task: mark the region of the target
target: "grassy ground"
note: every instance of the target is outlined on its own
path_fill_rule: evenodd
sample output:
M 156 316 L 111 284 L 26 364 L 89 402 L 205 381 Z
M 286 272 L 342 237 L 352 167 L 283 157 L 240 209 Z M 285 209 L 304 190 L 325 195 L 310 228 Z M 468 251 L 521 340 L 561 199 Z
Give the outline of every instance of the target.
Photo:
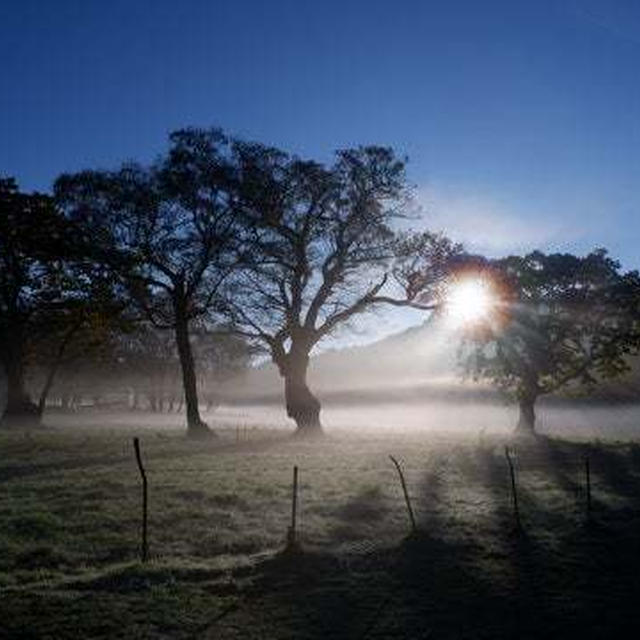
M 239 443 L 236 429 L 221 429 L 221 438 L 208 443 L 186 441 L 178 430 L 122 427 L 109 429 L 57 428 L 32 434 L 0 434 L 0 638 L 472 638 L 601 637 L 640 628 L 640 446 L 630 443 L 594 443 L 545 440 L 535 445 L 516 445 L 516 465 L 522 532 L 515 530 L 503 437 L 406 435 L 333 436 L 320 443 L 295 442 L 276 430 L 251 430 Z M 132 435 L 140 435 L 149 481 L 151 561 L 145 565 L 138 562 L 140 529 L 140 483 L 131 445 Z M 290 515 L 291 471 L 294 464 L 300 467 L 299 531 L 303 554 L 282 554 Z M 418 523 L 419 534 L 408 538 L 409 523 L 400 485 L 389 453 L 402 460 Z M 584 471 L 584 456 L 589 455 L 593 487 L 593 517 L 587 522 Z

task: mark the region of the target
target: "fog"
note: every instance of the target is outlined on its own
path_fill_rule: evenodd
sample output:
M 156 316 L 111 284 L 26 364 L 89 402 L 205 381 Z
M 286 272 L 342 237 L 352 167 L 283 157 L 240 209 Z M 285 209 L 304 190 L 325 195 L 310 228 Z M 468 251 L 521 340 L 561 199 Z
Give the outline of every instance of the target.
M 511 399 L 501 394 L 486 383 L 478 383 L 466 378 L 456 359 L 457 338 L 446 326 L 426 323 L 368 345 L 328 351 L 311 359 L 309 383 L 322 402 L 322 420 L 328 432 L 359 432 L 367 429 L 397 433 L 422 431 L 426 433 L 453 432 L 470 434 L 510 432 L 516 424 L 519 411 Z M 596 391 L 573 398 L 558 396 L 542 398 L 537 404 L 537 431 L 564 437 L 614 439 L 636 438 L 640 431 L 640 404 L 634 399 L 640 397 L 634 378 L 623 378 L 600 386 Z M 273 365 L 267 364 L 224 386 L 227 400 L 209 420 L 213 422 L 292 427 L 283 406 L 282 381 Z
M 363 433 L 370 430 L 380 433 L 399 434 L 407 433 L 467 434 L 471 437 L 479 437 L 484 434 L 505 434 L 513 430 L 517 419 L 517 408 L 513 405 L 485 403 L 428 402 L 407 406 L 391 403 L 378 404 L 374 406 L 355 405 L 345 406 L 328 404 L 323 408 L 322 421 L 328 433 Z M 577 403 L 564 406 L 550 406 L 542 402 L 538 412 L 537 430 L 541 433 L 575 439 L 600 439 L 604 440 L 629 439 L 640 439 L 640 404 L 611 407 L 594 406 Z M 216 413 L 207 417 L 212 424 L 228 425 L 233 424 L 271 428 L 294 428 L 294 423 L 287 418 L 284 408 L 272 405 L 254 405 L 250 406 L 221 406 Z
M 368 430 L 393 434 L 414 433 L 453 433 L 479 437 L 483 434 L 508 433 L 516 425 L 518 409 L 513 402 L 488 385 L 465 379 L 457 363 L 455 338 L 442 327 L 426 323 L 368 345 L 329 350 L 312 357 L 309 372 L 309 385 L 322 402 L 322 421 L 327 433 L 363 433 Z M 640 406 L 635 379 L 631 377 L 600 387 L 598 393 L 572 399 L 560 396 L 540 399 L 537 408 L 537 429 L 540 433 L 582 439 L 638 439 L 640 432 Z M 203 416 L 214 429 L 242 427 L 293 430 L 295 424 L 287 418 L 284 405 L 282 380 L 273 364 L 265 362 L 225 380 L 207 381 L 201 385 L 200 397 Z M 179 404 L 165 404 L 162 410 L 153 411 L 143 399 L 137 411 L 130 411 L 132 390 L 136 385 L 142 398 L 149 386 L 146 378 L 102 381 L 99 374 L 85 381 L 75 411 L 63 411 L 58 405 L 54 388 L 44 423 L 56 426 L 100 424 L 106 427 L 133 426 L 152 426 L 158 428 L 184 428 L 184 417 Z M 173 396 L 180 395 L 179 384 L 175 381 L 164 389 Z M 0 405 L 4 404 L 5 384 L 0 384 Z M 100 393 L 100 404 L 95 403 Z
M 328 436 L 387 436 L 422 435 L 468 437 L 477 441 L 485 435 L 505 435 L 513 431 L 517 418 L 517 408 L 513 405 L 496 402 L 457 402 L 442 401 L 405 404 L 387 402 L 374 405 L 326 403 L 322 411 L 322 422 Z M 537 411 L 539 433 L 575 440 L 640 440 L 640 404 L 626 404 L 618 406 L 597 406 L 580 403 L 555 404 L 542 402 Z M 132 428 L 143 429 L 149 428 L 180 432 L 184 430 L 186 423 L 183 414 L 121 411 L 103 411 L 87 408 L 73 413 L 52 410 L 47 415 L 45 423 L 54 427 L 92 427 L 108 429 Z M 221 405 L 215 411 L 202 414 L 209 425 L 215 429 L 224 430 L 247 429 L 252 437 L 259 437 L 260 430 L 283 430 L 293 433 L 296 424 L 287 417 L 282 404 L 253 404 L 249 405 Z

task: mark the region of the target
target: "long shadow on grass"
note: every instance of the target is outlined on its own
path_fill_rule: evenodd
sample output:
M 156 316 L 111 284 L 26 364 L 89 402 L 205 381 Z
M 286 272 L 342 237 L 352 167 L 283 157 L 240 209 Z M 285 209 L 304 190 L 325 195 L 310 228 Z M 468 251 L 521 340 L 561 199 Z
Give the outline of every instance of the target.
M 607 450 L 594 457 L 594 482 L 611 491 L 622 487 L 625 508 L 596 511 L 591 527 L 566 506 L 573 503 L 578 482 L 574 460 L 580 460 L 585 449 L 565 443 L 546 442 L 542 448 L 519 451 L 517 473 L 523 531 L 514 530 L 508 468 L 500 442 L 477 448 L 459 447 L 447 457 L 426 462 L 421 481 L 411 488 L 421 533 L 387 548 L 372 546 L 347 558 L 331 553 L 281 554 L 232 575 L 239 587 L 236 607 L 226 615 L 220 605 L 193 636 L 200 638 L 296 638 L 300 640 L 386 638 L 573 638 L 634 637 L 640 629 L 640 539 L 639 496 L 629 489 L 635 468 L 633 458 Z M 340 513 L 345 519 L 373 520 L 380 507 L 380 495 L 370 491 L 348 500 Z M 207 607 L 204 588 L 195 587 L 187 592 L 190 609 L 196 596 Z M 164 616 L 153 624 L 180 637 L 192 637 L 179 633 Z M 118 592 L 130 583 L 133 594 L 139 591 L 138 574 L 127 582 L 115 581 Z M 90 584 L 90 590 L 110 591 L 112 582 Z M 151 591 L 156 598 L 173 598 L 173 590 Z M 180 576 L 181 581 L 198 582 L 194 577 Z M 222 596 L 216 583 L 212 598 Z M 218 577 L 205 575 L 213 584 Z
M 261 576 L 245 606 L 250 625 L 262 623 L 263 637 L 312 639 L 321 638 L 398 638 L 457 637 L 475 629 L 478 619 L 487 625 L 491 622 L 484 613 L 489 593 L 487 587 L 461 565 L 456 565 L 454 549 L 441 541 L 425 536 L 408 540 L 382 553 L 364 554 L 351 559 L 346 567 L 337 556 L 325 554 L 304 554 L 296 556 L 283 556 L 261 567 Z M 220 630 L 220 637 L 228 637 Z
M 480 539 L 478 548 L 465 559 L 471 561 L 481 573 L 493 575 L 486 604 L 506 622 L 492 637 L 509 635 L 509 613 L 513 614 L 512 637 L 540 637 L 551 634 L 555 637 L 599 638 L 611 634 L 627 634 L 640 620 L 637 607 L 640 581 L 640 520 L 637 508 L 638 495 L 629 490 L 633 483 L 624 459 L 608 450 L 599 449 L 595 456 L 596 479 L 632 499 L 616 518 L 609 510 L 606 520 L 599 518 L 600 504 L 590 525 L 568 507 L 575 499 L 577 481 L 569 477 L 576 472 L 574 461 L 582 458 L 585 452 L 584 446 L 565 443 L 544 442 L 535 450 L 523 450 L 519 457 L 518 488 L 523 531 L 515 535 L 496 507 L 496 522 L 501 524 L 493 530 L 493 539 Z M 494 495 L 495 504 L 505 504 L 509 483 L 507 467 L 499 448 L 482 450 L 477 453 L 477 467 L 466 466 L 468 479 Z M 490 548 L 503 548 L 506 553 L 495 557 L 493 565 L 487 562 Z M 503 598 L 495 604 L 500 592 Z
M 245 606 L 244 625 L 261 628 L 264 638 L 457 638 L 461 637 L 486 638 L 537 637 L 529 634 L 545 631 L 548 624 L 562 627 L 562 613 L 546 606 L 543 589 L 540 583 L 537 557 L 540 553 L 535 542 L 524 535 L 514 536 L 509 512 L 504 461 L 488 449 L 477 452 L 457 451 L 447 459 L 437 460 L 426 472 L 415 496 L 420 532 L 391 548 L 377 548 L 350 557 L 348 563 L 338 556 L 327 554 L 284 555 L 262 565 L 257 580 Z M 360 496 L 355 509 L 349 502 L 348 515 L 360 516 L 364 508 Z M 217 629 L 221 637 L 232 637 L 232 626 Z M 476 519 L 473 508 L 481 510 Z M 238 625 L 231 617 L 226 623 Z
M 217 629 L 218 637 L 235 637 L 232 630 L 240 623 L 246 628 L 260 628 L 263 638 L 417 638 L 500 637 L 500 630 L 507 619 L 505 637 L 512 637 L 515 616 L 503 605 L 502 591 L 494 589 L 489 576 L 476 569 L 472 563 L 473 547 L 466 536 L 451 535 L 450 524 L 440 508 L 443 470 L 437 468 L 432 470 L 425 484 L 429 493 L 420 503 L 424 517 L 420 521 L 420 532 L 389 548 L 370 544 L 364 553 L 351 554 L 346 558 L 338 554 L 283 554 L 260 566 L 259 575 L 244 605 L 244 620 L 239 610 L 235 620 L 231 617 Z M 345 506 L 345 516 L 370 519 L 371 512 L 363 503 L 366 496 L 360 495 Z M 373 511 L 379 506 L 372 495 Z

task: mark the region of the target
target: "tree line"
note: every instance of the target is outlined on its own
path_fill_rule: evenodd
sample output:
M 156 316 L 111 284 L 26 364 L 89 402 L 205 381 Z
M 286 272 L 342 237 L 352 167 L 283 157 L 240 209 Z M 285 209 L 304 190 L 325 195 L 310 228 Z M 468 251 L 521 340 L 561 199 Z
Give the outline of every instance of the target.
M 471 254 L 441 233 L 428 230 L 404 231 L 413 208 L 412 190 L 406 175 L 406 160 L 387 147 L 365 146 L 338 151 L 330 164 L 306 160 L 272 147 L 235 138 L 218 129 L 187 129 L 171 133 L 167 152 L 147 166 L 128 163 L 113 171 L 89 170 L 58 176 L 51 195 L 22 193 L 13 179 L 0 179 L 0 357 L 7 377 L 6 425 L 37 425 L 55 379 L 88 365 L 117 376 L 136 367 L 151 382 L 162 370 L 170 379 L 176 403 L 184 404 L 189 436 L 201 437 L 213 433 L 201 417 L 200 398 L 215 398 L 215 386 L 224 372 L 243 366 L 259 350 L 271 358 L 283 379 L 286 410 L 301 435 L 321 433 L 320 403 L 306 382 L 309 359 L 314 347 L 364 313 L 390 306 L 417 308 L 438 315 L 446 305 L 446 292 L 454 280 L 471 275 L 490 280 L 495 302 L 491 315 L 464 328 L 461 354 L 474 376 L 487 378 L 517 397 L 521 407 L 520 430 L 533 431 L 535 399 L 576 381 L 589 385 L 604 377 L 621 375 L 639 346 L 638 315 L 640 284 L 637 272 L 626 272 L 602 249 L 583 257 L 537 253 L 494 260 Z M 41 394 L 32 399 L 25 383 L 27 367 L 41 371 Z

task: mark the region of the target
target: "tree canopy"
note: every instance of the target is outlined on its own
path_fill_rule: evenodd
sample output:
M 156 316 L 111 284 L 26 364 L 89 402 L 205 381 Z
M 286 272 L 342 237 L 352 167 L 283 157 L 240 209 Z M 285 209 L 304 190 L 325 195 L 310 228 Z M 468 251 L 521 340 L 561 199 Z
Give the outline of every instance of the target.
M 200 417 L 194 359 L 189 336 L 191 322 L 208 314 L 217 301 L 222 284 L 237 260 L 236 241 L 238 237 L 235 212 L 229 189 L 230 169 L 228 158 L 229 141 L 218 129 L 201 132 L 182 130 L 171 134 L 169 152 L 150 167 L 128 164 L 116 171 L 85 171 L 78 174 L 60 176 L 55 185 L 56 198 L 70 219 L 84 231 L 86 248 L 94 259 L 111 270 L 146 317 L 155 327 L 173 330 L 181 365 L 189 433 L 195 436 L 208 434 L 208 427 Z
M 81 260 L 76 232 L 48 195 L 21 193 L 13 179 L 2 179 L 0 183 L 0 322 L 0 357 L 7 376 L 8 390 L 4 421 L 14 423 L 37 423 L 57 369 L 69 348 L 81 332 L 99 342 L 102 323 L 120 317 L 123 307 L 114 291 L 107 275 L 92 263 Z M 37 406 L 30 398 L 25 385 L 25 367 L 36 351 L 41 358 L 47 352 L 47 373 Z
M 636 271 L 622 272 L 619 263 L 611 258 L 604 249 L 598 249 L 583 257 L 567 254 L 546 254 L 536 251 L 524 256 L 515 256 L 494 260 L 483 260 L 477 267 L 477 273 L 491 284 L 492 294 L 495 300 L 492 312 L 485 321 L 470 328 L 466 335 L 465 358 L 471 372 L 478 378 L 484 378 L 515 395 L 520 405 L 519 430 L 533 432 L 535 424 L 534 404 L 539 396 L 555 392 L 569 385 L 590 386 L 603 379 L 621 375 L 628 370 L 628 355 L 637 354 L 640 347 L 640 277 Z
M 297 422 L 299 433 L 320 431 L 320 404 L 307 387 L 306 378 L 310 352 L 324 338 L 346 325 L 352 318 L 383 304 L 419 307 L 426 311 L 434 309 L 436 285 L 444 276 L 447 260 L 461 249 L 441 235 L 427 232 L 415 235 L 398 233 L 398 222 L 406 216 L 411 196 L 405 173 L 405 162 L 386 147 L 362 147 L 339 151 L 330 166 L 302 160 L 271 148 L 238 142 L 234 145 L 238 204 L 245 230 L 246 255 L 228 282 L 234 293 L 224 298 L 224 311 L 237 333 L 265 345 L 284 380 L 287 414 Z

